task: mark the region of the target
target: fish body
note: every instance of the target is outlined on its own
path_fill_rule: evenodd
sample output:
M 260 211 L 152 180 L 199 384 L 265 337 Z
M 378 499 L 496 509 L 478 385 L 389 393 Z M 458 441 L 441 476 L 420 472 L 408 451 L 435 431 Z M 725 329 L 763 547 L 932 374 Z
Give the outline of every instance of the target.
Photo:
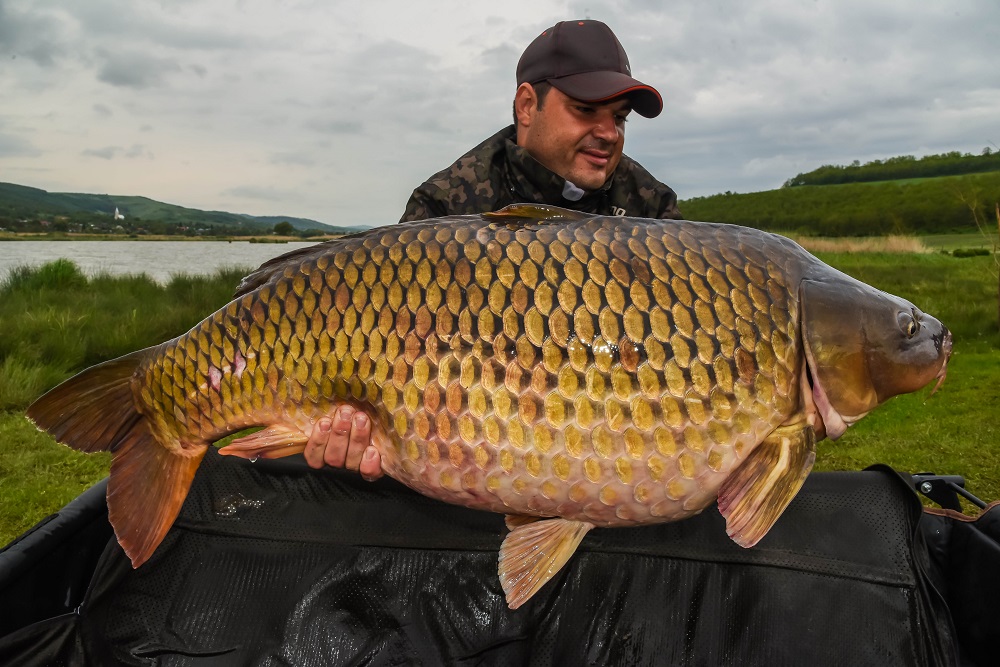
M 62 442 L 86 451 L 114 451 L 108 497 L 110 517 L 120 541 L 136 567 L 147 559 L 173 522 L 201 457 L 214 440 L 250 426 L 266 427 L 223 448 L 223 454 L 276 457 L 301 451 L 315 421 L 347 402 L 369 412 L 385 472 L 422 494 L 455 504 L 507 514 L 510 531 L 500 555 L 500 577 L 512 608 L 522 604 L 563 565 L 592 527 L 638 525 L 683 519 L 718 501 L 734 540 L 749 547 L 765 534 L 797 491 L 811 467 L 816 440 L 834 436 L 892 395 L 917 389 L 943 376 L 952 342 L 947 328 L 915 307 L 834 270 L 783 237 L 732 225 L 586 216 L 548 207 L 516 206 L 494 214 L 445 218 L 380 228 L 291 253 L 267 263 L 243 281 L 233 301 L 175 340 L 95 367 L 60 385 L 29 408 L 28 416 Z

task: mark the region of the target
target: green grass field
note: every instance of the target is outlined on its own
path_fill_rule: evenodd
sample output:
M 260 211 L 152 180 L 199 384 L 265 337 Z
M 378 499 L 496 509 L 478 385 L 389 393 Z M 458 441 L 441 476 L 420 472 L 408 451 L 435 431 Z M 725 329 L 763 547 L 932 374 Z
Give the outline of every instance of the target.
M 926 247 L 936 251 L 952 251 L 963 248 L 978 248 L 995 249 L 999 242 L 997 232 L 989 233 L 970 232 L 959 234 L 937 234 L 918 237 Z
M 0 458 L 0 545 L 8 542 L 107 474 L 109 459 L 107 454 L 85 455 L 63 447 L 35 429 L 22 415 L 26 406 L 49 387 L 85 367 L 160 342 L 181 333 L 228 300 L 243 271 L 236 268 L 208 278 L 178 277 L 164 287 L 143 276 L 86 278 L 70 262 L 62 261 L 33 270 L 16 270 L 0 282 Z M 835 253 L 822 255 L 823 260 L 877 287 L 909 299 L 953 329 L 955 345 L 947 380 L 935 396 L 928 389 L 892 400 L 849 430 L 838 442 L 820 442 L 817 470 L 856 470 L 881 462 L 905 472 L 933 472 L 965 475 L 970 490 L 986 500 L 1000 499 L 1000 346 L 997 317 L 997 279 L 993 257 L 957 258 L 942 254 Z

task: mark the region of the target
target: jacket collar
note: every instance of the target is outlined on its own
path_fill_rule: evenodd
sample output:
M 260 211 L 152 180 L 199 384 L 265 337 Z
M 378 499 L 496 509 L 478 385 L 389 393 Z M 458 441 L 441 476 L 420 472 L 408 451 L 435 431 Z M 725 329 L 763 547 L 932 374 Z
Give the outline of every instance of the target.
M 509 182 L 515 196 L 531 201 L 558 204 L 567 208 L 579 209 L 591 206 L 604 197 L 611 186 L 614 176 L 608 179 L 601 188 L 595 191 L 585 191 L 581 199 L 567 199 L 564 195 L 568 182 L 562 177 L 554 173 L 535 159 L 522 147 L 516 144 L 516 132 L 513 124 L 500 133 L 504 140 L 504 145 Z

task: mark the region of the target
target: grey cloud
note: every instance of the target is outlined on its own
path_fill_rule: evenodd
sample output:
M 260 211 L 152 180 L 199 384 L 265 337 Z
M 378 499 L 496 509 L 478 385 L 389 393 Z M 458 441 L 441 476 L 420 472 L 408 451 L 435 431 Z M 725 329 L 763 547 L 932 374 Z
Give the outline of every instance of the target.
M 111 146 L 97 149 L 85 149 L 82 153 L 84 156 L 101 158 L 107 160 L 113 159 L 117 154 L 121 153 L 123 148 Z
M 20 137 L 0 132 L 0 158 L 5 157 L 33 157 L 43 154 L 32 143 Z
M 228 196 L 267 201 L 284 201 L 296 199 L 296 193 L 286 190 L 279 189 L 268 186 L 259 186 L 245 185 L 226 190 L 221 194 Z
M 85 149 L 82 153 L 84 156 L 110 160 L 120 156 L 128 158 L 152 158 L 153 154 L 144 146 L 140 144 L 135 144 L 128 148 L 124 148 L 119 146 L 108 146 L 100 148 Z
M 216 26 L 208 27 L 185 25 L 183 20 L 191 11 L 181 12 L 177 18 L 161 12 L 152 12 L 149 7 L 140 5 L 130 0 L 89 0 L 85 2 L 72 2 L 70 10 L 79 23 L 83 32 L 94 36 L 121 39 L 131 35 L 141 35 L 143 43 L 183 50 L 196 49 L 204 50 L 237 49 L 254 45 L 254 39 L 247 35 L 238 35 Z
M 181 179 L 209 180 L 218 176 L 202 169 L 198 154 L 224 152 L 237 143 L 259 156 L 236 183 L 284 184 L 288 191 L 252 186 L 230 190 L 227 198 L 266 207 L 351 206 L 378 221 L 396 218 L 410 188 L 508 122 L 518 55 L 536 33 L 558 20 L 589 16 L 607 22 L 623 40 L 637 77 L 659 88 L 666 106 L 659 119 L 632 118 L 624 150 L 686 198 L 727 190 L 748 191 L 776 187 L 789 177 L 824 164 L 951 150 L 978 151 L 990 141 L 1000 143 L 995 120 L 1000 103 L 1000 71 L 992 57 L 1000 40 L 1000 4 L 993 0 L 967 0 L 961 3 L 914 3 L 910 0 L 756 0 L 752 3 L 644 0 L 570 0 L 566 3 L 543 2 L 527 17 L 469 5 L 469 16 L 441 16 L 442 26 L 461 25 L 441 43 L 409 36 L 393 41 L 400 27 L 329 2 L 296 0 L 274 10 L 253 3 L 108 0 L 0 0 L 0 69 L 18 87 L 13 119 L 47 133 L 35 135 L 0 124 L 0 154 L 39 154 L 31 139 L 75 131 L 89 118 L 91 138 L 65 149 L 77 154 L 90 145 L 85 162 L 152 158 L 149 148 L 124 142 L 153 136 L 106 134 L 108 113 L 140 132 L 155 132 L 167 157 L 181 149 L 188 162 L 175 187 L 188 187 Z M 87 172 L 46 147 L 45 156 L 67 173 Z M 33 96 L 66 80 L 64 100 Z M 81 73 L 111 85 L 94 87 Z M 323 187 L 304 187 L 311 178 L 325 182 Z M 83 121 L 66 110 L 84 109 Z
M 64 30 L 64 25 L 58 16 L 47 10 L 30 6 L 26 9 L 9 7 L 9 3 L 0 0 L 0 56 L 21 57 L 28 59 L 43 67 L 52 67 L 58 58 L 65 54 L 65 47 L 60 43 Z
M 324 115 L 308 121 L 306 126 L 314 130 L 339 136 L 363 132 L 392 136 L 402 132 L 409 138 L 419 134 L 453 134 L 456 130 L 454 119 L 470 117 L 485 98 L 497 92 L 493 72 L 489 71 L 475 80 L 467 81 L 443 69 L 438 55 L 431 51 L 384 39 L 333 63 L 326 85 L 327 92 L 320 103 Z M 502 51 L 502 47 L 490 51 L 489 56 L 496 59 Z M 508 96 L 513 90 L 505 85 L 502 89 Z M 479 55 L 472 53 L 469 59 L 475 59 Z
M 313 119 L 305 123 L 305 126 L 310 129 L 324 134 L 341 135 L 349 135 L 360 134 L 363 129 L 363 124 L 357 121 L 351 121 L 332 119 Z
M 166 75 L 181 70 L 174 60 L 150 56 L 137 52 L 126 53 L 122 52 L 104 52 L 100 54 L 105 61 L 98 73 L 98 79 L 104 82 L 115 86 L 142 89 L 159 85 Z
M 311 167 L 316 165 L 316 160 L 302 153 L 281 152 L 283 153 L 275 153 L 270 156 L 269 161 L 272 164 L 300 166 Z
M 128 158 L 145 158 L 150 159 L 154 157 L 151 151 L 150 151 L 143 145 L 139 144 L 135 144 L 123 152 L 124 156 Z
M 483 50 L 480 55 L 480 59 L 486 67 L 489 75 L 507 84 L 507 89 L 511 91 L 515 90 L 516 78 L 515 72 L 517 63 L 524 46 L 517 46 L 510 43 L 504 43 Z M 510 96 L 513 97 L 513 91 Z

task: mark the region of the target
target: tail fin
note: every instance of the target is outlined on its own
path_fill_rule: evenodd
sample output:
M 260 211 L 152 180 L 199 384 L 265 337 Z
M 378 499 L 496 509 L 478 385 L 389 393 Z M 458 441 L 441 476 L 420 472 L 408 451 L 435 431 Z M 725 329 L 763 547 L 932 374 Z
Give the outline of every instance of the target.
M 139 363 L 150 353 L 150 349 L 136 352 L 85 370 L 51 390 L 28 407 L 27 417 L 61 443 L 83 452 L 111 451 L 113 456 L 107 493 L 109 517 L 119 542 L 136 568 L 145 562 L 162 540 L 177 516 L 208 445 L 183 448 L 177 443 L 165 443 L 153 432 L 150 422 L 136 408 L 131 382 Z

